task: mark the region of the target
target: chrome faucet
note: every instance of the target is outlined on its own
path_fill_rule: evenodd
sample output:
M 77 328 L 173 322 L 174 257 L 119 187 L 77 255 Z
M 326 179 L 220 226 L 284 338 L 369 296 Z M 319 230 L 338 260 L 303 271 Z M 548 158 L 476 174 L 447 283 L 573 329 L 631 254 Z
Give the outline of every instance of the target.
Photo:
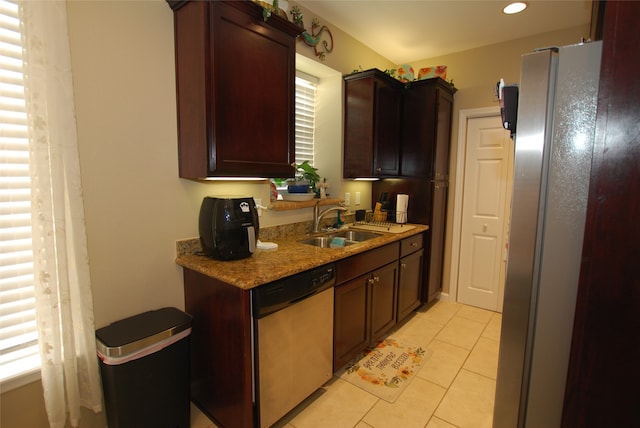
M 319 225 L 320 221 L 328 212 L 335 211 L 348 211 L 348 208 L 341 206 L 332 207 L 320 212 L 319 207 L 319 202 L 314 207 L 314 214 L 313 233 L 320 232 Z

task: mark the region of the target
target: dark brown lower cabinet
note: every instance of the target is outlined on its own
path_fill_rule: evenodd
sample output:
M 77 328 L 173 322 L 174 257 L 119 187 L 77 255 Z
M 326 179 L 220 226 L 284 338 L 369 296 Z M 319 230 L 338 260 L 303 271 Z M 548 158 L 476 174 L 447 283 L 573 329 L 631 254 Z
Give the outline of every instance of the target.
M 366 280 L 357 278 L 335 288 L 334 297 L 335 301 L 334 310 L 334 362 L 333 364 L 334 372 L 345 364 L 354 356 L 368 345 L 369 341 L 369 331 L 367 327 L 368 310 L 367 309 L 367 295 L 368 285 Z
M 413 312 L 421 303 L 423 288 L 422 274 L 424 254 L 422 233 L 392 244 L 337 262 L 337 283 L 335 288 L 334 325 L 334 371 L 338 370 L 368 346 L 374 346 L 387 335 L 394 326 Z
M 396 291 L 398 275 L 398 263 L 392 263 L 373 272 L 367 281 L 369 288 L 369 302 L 371 311 L 370 324 L 370 337 L 369 344 L 373 345 L 383 338 L 390 329 L 396 325 Z
M 367 346 L 371 346 L 378 342 L 396 323 L 396 307 L 395 302 L 398 266 L 396 261 L 381 268 L 351 280 L 335 288 L 334 325 L 334 370 L 340 368 Z
M 254 426 L 251 326 L 251 303 L 250 292 L 194 271 L 184 268 L 184 279 L 185 311 L 193 317 L 191 337 L 191 400 L 220 426 L 230 427 L 249 428 Z
M 395 325 L 395 293 L 397 282 L 397 262 L 401 245 L 397 242 L 341 260 L 336 263 L 336 278 L 334 314 L 334 371 L 339 369 L 352 358 Z
M 414 253 L 401 259 L 399 263 L 399 278 L 398 291 L 397 314 L 397 320 L 399 321 L 405 318 L 421 304 L 422 285 L 422 270 L 424 255 L 424 251 L 422 249 Z

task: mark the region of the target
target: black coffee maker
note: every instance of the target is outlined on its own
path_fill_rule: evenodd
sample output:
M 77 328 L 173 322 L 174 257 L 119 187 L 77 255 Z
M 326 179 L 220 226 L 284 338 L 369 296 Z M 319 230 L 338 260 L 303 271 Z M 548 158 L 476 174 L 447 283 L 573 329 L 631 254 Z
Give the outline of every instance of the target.
M 259 223 L 254 198 L 229 198 L 205 197 L 202 203 L 199 216 L 199 229 L 201 245 L 205 253 L 212 258 L 220 260 L 235 260 L 250 257 L 255 250 L 259 231 Z

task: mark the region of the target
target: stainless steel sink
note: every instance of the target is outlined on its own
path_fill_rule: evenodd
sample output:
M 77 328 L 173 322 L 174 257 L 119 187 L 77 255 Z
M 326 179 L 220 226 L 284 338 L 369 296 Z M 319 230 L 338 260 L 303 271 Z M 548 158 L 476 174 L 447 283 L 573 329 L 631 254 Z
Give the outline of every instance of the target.
M 381 236 L 381 234 L 372 232 L 365 231 L 351 230 L 342 231 L 331 234 L 336 237 L 342 237 L 346 240 L 360 242 L 375 238 Z
M 344 239 L 339 242 L 335 242 L 332 246 L 331 242 L 334 240 L 334 236 L 320 236 L 300 241 L 298 242 L 305 244 L 323 248 L 337 248 L 349 245 L 355 244 L 356 242 Z M 345 245 L 340 245 L 342 241 Z
M 347 230 L 345 231 L 333 232 L 326 235 L 314 237 L 300 241 L 298 242 L 305 244 L 323 248 L 339 248 L 339 247 L 351 245 L 381 236 L 382 235 L 378 233 L 363 231 Z M 343 238 L 338 240 L 337 240 L 332 244 L 333 238 Z M 340 244 L 344 241 L 344 245 Z

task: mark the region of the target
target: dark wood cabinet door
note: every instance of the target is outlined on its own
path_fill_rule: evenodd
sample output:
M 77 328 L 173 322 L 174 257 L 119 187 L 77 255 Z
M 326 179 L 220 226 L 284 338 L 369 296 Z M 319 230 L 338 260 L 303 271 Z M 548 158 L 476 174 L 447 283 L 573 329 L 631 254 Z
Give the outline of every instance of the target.
M 394 83 L 382 80 L 376 81 L 376 100 L 374 138 L 373 149 L 374 154 L 373 161 L 373 170 L 372 172 L 374 176 L 395 176 L 399 174 L 400 170 L 400 125 L 401 91 Z
M 295 37 L 297 30 L 295 25 L 275 16 L 264 22 L 261 7 L 251 2 L 216 2 L 186 2 L 174 11 L 175 25 L 179 155 L 180 177 L 196 179 L 217 176 L 291 177 L 294 171 L 291 165 L 295 158 L 294 125 Z
M 435 141 L 435 152 L 433 156 L 434 160 L 433 165 L 433 173 L 432 178 L 435 180 L 448 180 L 449 174 L 451 127 L 453 107 L 453 94 L 442 88 L 438 88 L 436 97 L 437 101 L 435 125 L 436 132 Z
M 429 248 L 429 264 L 428 281 L 426 301 L 433 301 L 442 287 L 445 231 L 446 225 L 447 197 L 448 187 L 446 182 L 437 182 L 432 185 L 432 205 L 431 212 L 432 217 L 428 236 Z
M 454 89 L 442 79 L 434 78 L 411 83 L 410 87 L 405 90 L 403 95 L 401 176 L 410 177 L 421 177 L 438 180 L 447 179 L 449 167 L 449 152 Z
M 392 263 L 373 272 L 369 278 L 370 298 L 371 318 L 370 316 L 371 331 L 370 344 L 375 345 L 392 327 L 396 325 L 396 291 L 398 275 L 398 263 Z
M 213 132 L 210 144 L 209 172 L 217 175 L 226 174 L 285 176 L 292 171 L 291 164 L 294 160 L 294 122 L 295 42 L 291 36 L 262 23 L 244 12 L 228 5 L 217 5 L 212 8 L 211 26 L 213 87 L 212 98 L 215 102 L 213 114 Z
M 367 292 L 369 275 L 363 275 L 336 287 L 334 295 L 334 371 L 338 370 L 369 344 L 369 331 L 367 319 L 369 314 L 367 306 Z
M 399 172 L 400 153 L 399 148 L 402 86 L 399 82 L 376 69 L 345 77 L 344 157 L 344 169 L 343 174 L 345 178 L 388 176 L 397 176 Z
M 397 321 L 400 322 L 405 318 L 415 309 L 421 304 L 422 278 L 422 270 L 424 255 L 424 250 L 420 250 L 399 260 L 399 266 L 398 296 L 397 311 Z

